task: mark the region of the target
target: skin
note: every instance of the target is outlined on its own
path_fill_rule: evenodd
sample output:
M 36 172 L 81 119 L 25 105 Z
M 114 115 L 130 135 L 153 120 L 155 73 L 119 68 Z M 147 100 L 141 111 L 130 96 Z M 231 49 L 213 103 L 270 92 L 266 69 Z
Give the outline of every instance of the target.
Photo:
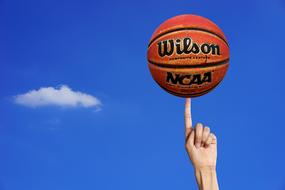
M 217 151 L 217 139 L 215 135 L 211 133 L 210 128 L 199 123 L 196 124 L 195 128 L 192 127 L 191 106 L 191 102 L 190 98 L 186 98 L 185 109 L 185 147 L 189 157 L 191 161 L 195 171 L 195 175 L 199 190 L 218 190 L 219 188 L 218 184 L 216 171 Z

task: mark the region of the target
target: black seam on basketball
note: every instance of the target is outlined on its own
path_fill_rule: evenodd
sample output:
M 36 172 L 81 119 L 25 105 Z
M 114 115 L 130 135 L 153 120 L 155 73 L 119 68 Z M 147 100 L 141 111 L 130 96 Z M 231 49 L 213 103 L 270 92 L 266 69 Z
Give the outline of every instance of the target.
M 176 63 L 174 64 L 178 64 L 178 65 L 163 64 L 161 63 L 154 62 L 150 60 L 148 60 L 149 63 L 159 67 L 166 68 L 204 68 L 218 66 L 226 64 L 229 62 L 229 59 L 226 59 L 218 62 L 206 63 L 195 65 L 179 65 L 179 64 L 180 63 Z
M 170 93 L 181 97 L 182 96 L 190 96 L 195 97 L 200 96 L 209 92 L 219 85 L 222 80 L 221 79 L 218 83 L 209 89 L 198 93 L 189 93 L 185 94 L 183 93 L 178 93 L 170 90 L 162 86 L 157 82 L 158 85 L 165 90 Z
M 184 96 L 188 96 L 195 97 L 200 96 L 209 92 L 215 88 L 219 83 L 217 85 L 207 90 L 197 93 L 185 93 L 187 94 L 183 93 L 178 93 L 167 89 L 161 86 L 159 86 L 168 92 L 174 95 L 181 96 L 179 97 Z
M 216 33 L 206 29 L 198 28 L 189 27 L 185 27 L 183 28 L 179 28 L 167 31 L 162 33 L 158 35 L 153 39 L 150 42 L 148 46 L 149 48 L 151 44 L 157 39 L 164 35 L 178 31 L 189 30 L 199 31 L 206 32 L 212 34 L 216 36 L 225 42 L 228 47 L 229 47 L 228 43 L 223 37 L 218 34 L 216 34 Z

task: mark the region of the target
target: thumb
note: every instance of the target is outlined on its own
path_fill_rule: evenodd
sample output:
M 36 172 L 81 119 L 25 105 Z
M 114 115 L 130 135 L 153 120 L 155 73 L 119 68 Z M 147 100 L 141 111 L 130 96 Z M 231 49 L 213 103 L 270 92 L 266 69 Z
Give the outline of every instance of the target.
M 195 132 L 193 129 L 190 133 L 189 137 L 186 142 L 187 146 L 194 147 L 195 147 L 194 142 L 195 136 Z

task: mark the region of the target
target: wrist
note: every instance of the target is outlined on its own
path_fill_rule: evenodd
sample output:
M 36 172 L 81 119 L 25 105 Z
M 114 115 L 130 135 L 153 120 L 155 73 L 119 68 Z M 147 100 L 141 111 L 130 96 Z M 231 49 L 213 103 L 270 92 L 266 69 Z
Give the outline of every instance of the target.
M 203 167 L 195 167 L 195 174 L 197 181 L 203 180 L 201 179 L 203 178 L 209 178 L 216 177 L 216 167 L 214 166 L 205 166 Z
M 216 166 L 195 166 L 194 168 L 195 172 L 216 172 Z
M 196 180 L 200 190 L 218 190 L 218 184 L 217 180 L 216 167 L 214 166 L 208 166 L 206 167 L 201 167 L 195 168 L 195 174 Z

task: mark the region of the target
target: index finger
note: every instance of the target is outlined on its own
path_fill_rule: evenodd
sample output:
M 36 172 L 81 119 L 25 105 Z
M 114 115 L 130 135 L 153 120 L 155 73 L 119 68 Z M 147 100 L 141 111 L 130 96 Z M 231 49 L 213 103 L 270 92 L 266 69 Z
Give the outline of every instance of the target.
M 185 107 L 185 115 L 184 113 L 185 119 L 185 126 L 186 130 L 189 129 L 193 128 L 192 127 L 192 123 L 191 108 L 191 100 L 190 98 L 186 98 Z

